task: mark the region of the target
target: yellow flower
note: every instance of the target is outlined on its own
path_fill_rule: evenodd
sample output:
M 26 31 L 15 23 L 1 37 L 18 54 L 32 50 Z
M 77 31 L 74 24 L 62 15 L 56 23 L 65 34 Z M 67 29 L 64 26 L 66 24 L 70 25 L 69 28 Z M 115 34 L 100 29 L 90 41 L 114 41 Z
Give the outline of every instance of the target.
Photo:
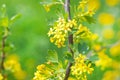
M 76 76 L 74 77 L 78 80 L 87 80 L 87 75 L 86 77 L 87 73 L 90 74 L 92 73 L 94 69 L 92 68 L 91 67 L 91 63 L 88 64 L 88 66 L 85 62 L 86 57 L 83 55 L 79 54 L 79 56 L 75 58 L 75 63 L 71 68 L 71 72 L 73 76 Z
M 80 1 L 80 4 L 78 6 L 78 10 L 82 10 L 82 13 L 80 13 L 82 17 L 82 15 L 87 15 L 92 16 L 96 13 L 94 12 L 99 8 L 99 4 L 100 5 L 98 0 L 84 0 Z
M 96 13 L 92 10 L 87 10 L 89 11 L 85 14 L 87 14 L 91 16 L 92 16 Z
M 82 39 L 88 39 L 92 40 L 94 38 L 92 37 L 93 35 L 86 26 L 84 26 L 81 24 L 80 24 L 77 30 L 74 34 L 74 42 L 79 42 L 81 38 Z
M 52 28 L 51 27 L 48 33 L 48 36 L 50 36 L 54 34 L 54 32 Z
M 103 30 L 103 37 L 106 39 L 112 39 L 114 36 L 114 31 L 111 29 L 105 29 L 107 30 Z
M 120 43 L 119 43 L 115 45 L 110 48 L 110 54 L 113 56 L 119 56 L 120 54 Z
M 83 12 L 85 8 L 88 1 L 89 0 L 83 0 L 81 1 L 80 2 L 78 6 L 78 9 L 82 9 Z
M 61 70 L 61 65 L 58 66 L 57 69 L 55 65 L 55 69 L 53 68 L 54 67 L 54 64 L 51 63 L 50 61 L 49 62 L 47 62 L 47 65 L 45 64 L 38 65 L 37 70 L 34 74 L 33 80 L 50 80 L 50 79 L 56 79 L 57 78 L 57 80 L 63 80 L 64 77 L 64 73 L 63 72 L 59 72 L 59 70 Z M 46 66 L 49 65 L 49 66 Z M 51 67 L 50 66 L 51 66 Z M 52 68 L 51 68 L 52 67 Z
M 35 75 L 33 79 L 34 80 L 46 80 L 46 77 L 40 74 L 39 71 L 36 71 L 34 75 Z
M 67 25 L 71 28 L 77 26 L 77 22 L 74 18 L 73 20 L 69 20 Z
M 49 12 L 50 10 L 51 5 L 43 5 L 46 11 Z
M 109 25 L 113 24 L 115 20 L 113 15 L 112 15 L 108 13 L 103 13 L 101 14 L 100 14 L 98 18 L 99 22 L 103 25 Z
M 3 77 L 1 73 L 0 74 L 0 80 L 3 80 Z
M 92 40 L 96 40 L 98 37 L 98 35 L 97 34 L 93 34 L 91 37 Z
M 40 71 L 45 69 L 45 65 L 43 64 L 37 66 L 37 70 L 39 70 Z
M 99 44 L 95 44 L 94 46 L 93 44 L 93 48 L 95 51 L 99 51 L 101 48 L 101 46 Z
M 89 63 L 87 67 L 86 68 L 86 69 L 89 75 L 90 74 L 95 70 L 92 68 L 91 67 L 91 63 Z
M 120 0 L 106 0 L 106 4 L 110 6 L 114 6 L 120 3 Z
M 63 47 L 65 46 L 65 42 L 67 35 L 68 37 L 68 32 L 71 32 L 71 28 L 76 27 L 77 23 L 75 19 L 71 20 L 70 20 L 67 22 L 64 18 L 60 18 L 55 22 L 55 26 L 54 24 L 52 29 L 51 27 L 48 33 L 49 38 L 50 36 L 50 40 L 53 44 L 54 41 L 55 46 L 56 44 L 58 48 Z

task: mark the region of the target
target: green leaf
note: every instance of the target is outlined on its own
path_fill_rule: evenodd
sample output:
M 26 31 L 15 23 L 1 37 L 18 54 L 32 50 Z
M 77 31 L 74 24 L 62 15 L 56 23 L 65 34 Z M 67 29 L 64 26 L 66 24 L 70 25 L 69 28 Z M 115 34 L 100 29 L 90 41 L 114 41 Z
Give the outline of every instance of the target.
M 65 55 L 65 59 L 66 59 L 71 62 L 75 61 L 74 60 L 72 56 L 72 53 L 68 52 L 66 52 Z
M 93 55 L 95 56 L 92 56 L 88 59 L 94 62 L 95 61 L 99 59 L 97 55 Z
M 54 50 L 50 50 L 48 51 L 47 60 L 54 63 L 58 63 L 58 55 L 56 51 Z
M 15 22 L 15 21 L 21 17 L 21 14 L 17 14 L 11 18 L 10 21 L 11 24 Z
M 93 17 L 89 16 L 84 16 L 84 18 L 85 18 L 87 22 L 91 24 L 91 23 L 95 23 L 95 19 Z
M 78 45 L 78 49 L 79 53 L 86 54 L 89 50 L 89 45 L 87 43 L 83 42 L 84 43 L 79 43 Z

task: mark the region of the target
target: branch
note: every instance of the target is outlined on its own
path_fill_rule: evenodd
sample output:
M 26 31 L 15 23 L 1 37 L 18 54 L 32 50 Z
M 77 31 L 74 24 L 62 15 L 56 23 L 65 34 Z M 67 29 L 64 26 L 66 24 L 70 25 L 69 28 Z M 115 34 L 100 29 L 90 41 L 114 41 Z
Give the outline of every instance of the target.
M 5 55 L 5 49 L 4 51 L 5 47 L 5 43 L 7 42 L 5 42 L 7 38 L 7 36 L 4 36 L 2 39 L 2 45 L 1 52 L 2 50 L 1 58 L 0 69 L 0 73 L 3 69 L 4 71 L 4 67 Z
M 65 11 L 68 15 L 68 20 L 72 19 L 71 18 L 70 13 L 70 0 L 65 0 L 65 4 L 64 5 Z
M 74 53 L 70 46 L 73 45 L 73 34 L 69 34 L 68 39 L 68 47 L 69 51 L 72 55 L 72 57 L 74 57 Z M 65 11 L 68 15 L 68 20 L 72 19 L 71 18 L 70 13 L 70 0 L 65 0 L 65 4 L 64 5 Z M 68 80 L 68 78 L 70 74 L 71 69 L 70 69 L 72 65 L 72 62 L 69 61 L 68 64 L 68 66 L 67 66 L 64 80 Z

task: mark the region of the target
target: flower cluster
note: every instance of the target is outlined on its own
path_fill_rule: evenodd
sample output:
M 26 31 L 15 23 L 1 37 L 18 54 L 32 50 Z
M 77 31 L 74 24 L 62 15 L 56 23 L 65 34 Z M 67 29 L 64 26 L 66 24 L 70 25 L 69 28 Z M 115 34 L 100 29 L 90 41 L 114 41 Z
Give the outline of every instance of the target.
M 55 65 L 50 62 L 47 62 L 47 64 L 42 64 L 37 66 L 37 70 L 34 75 L 35 75 L 33 78 L 33 80 L 53 80 L 54 79 L 59 80 L 63 80 L 64 76 L 64 72 L 63 74 L 64 71 L 60 71 L 63 69 L 59 67 L 61 66 L 59 66 L 57 64 L 57 68 L 56 69 Z
M 94 40 L 97 38 L 97 35 L 92 33 L 91 31 L 90 33 L 90 31 L 87 27 L 82 25 L 83 24 L 80 24 L 77 30 L 74 34 L 74 41 L 76 42 L 80 42 L 81 39 L 85 39 Z
M 92 34 L 87 27 L 82 25 L 81 23 L 80 25 L 82 19 L 82 21 L 89 21 L 87 22 L 92 23 L 92 19 L 93 20 L 94 23 L 94 20 L 92 18 L 92 17 L 94 13 L 94 11 L 95 5 L 94 8 L 90 6 L 90 4 L 91 4 L 88 0 L 82 0 L 78 6 L 77 8 L 79 9 L 77 9 L 78 11 L 79 12 L 74 15 L 72 20 L 68 20 L 68 21 L 63 18 L 59 18 L 54 24 L 52 28 L 51 27 L 48 33 L 49 38 L 50 36 L 50 41 L 56 45 L 60 48 L 60 47 L 64 47 L 65 45 L 66 38 L 67 38 L 69 33 L 72 33 L 74 36 L 74 40 L 75 42 L 79 42 L 81 38 L 82 39 L 92 39 L 92 40 L 97 38 L 97 35 Z M 88 10 L 87 4 L 88 6 L 88 3 L 90 3 L 89 5 L 89 9 Z M 87 11 L 86 9 L 87 7 Z
M 87 15 L 92 16 L 96 13 L 94 12 L 96 8 L 96 6 L 91 5 L 93 6 L 90 5 L 92 1 L 87 0 L 83 0 L 81 1 L 80 1 L 78 6 L 78 10 L 82 10 L 81 11 L 79 14 L 79 16 Z M 94 1 L 93 0 L 93 2 L 94 2 Z M 92 2 L 92 4 L 93 4 L 93 3 Z
M 53 72 L 50 72 L 46 66 L 47 65 L 42 64 L 37 67 L 37 71 L 35 73 L 35 78 L 34 76 L 33 80 L 47 80 L 50 76 L 52 73 Z
M 92 64 L 90 63 L 86 64 L 85 61 L 86 57 L 83 55 L 79 54 L 79 56 L 75 58 L 75 64 L 71 67 L 71 71 L 72 75 L 76 77 L 76 80 L 87 80 L 87 78 L 86 73 L 91 74 L 92 73 L 94 69 L 92 68 Z
M 54 41 L 55 45 L 57 45 L 59 48 L 65 46 L 65 42 L 67 35 L 68 37 L 68 32 L 71 32 L 71 29 L 77 25 L 77 22 L 73 19 L 74 20 L 69 20 L 68 22 L 63 18 L 59 18 L 58 21 L 57 20 L 53 27 L 52 29 L 51 27 L 48 33 L 48 36 L 50 36 L 50 40 L 53 44 Z

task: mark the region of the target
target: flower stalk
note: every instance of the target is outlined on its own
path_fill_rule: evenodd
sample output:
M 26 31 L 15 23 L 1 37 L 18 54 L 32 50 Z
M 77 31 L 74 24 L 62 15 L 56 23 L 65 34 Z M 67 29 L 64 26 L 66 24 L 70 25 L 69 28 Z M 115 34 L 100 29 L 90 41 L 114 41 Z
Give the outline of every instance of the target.
M 5 42 L 7 38 L 7 36 L 4 36 L 2 39 L 2 51 L 1 58 L 0 71 L 4 70 L 4 66 L 5 56 L 5 49 L 4 51 L 5 46 Z
M 65 12 L 67 13 L 68 17 L 68 21 L 71 20 L 70 9 L 70 0 L 65 0 L 64 9 L 65 7 Z M 68 39 L 68 47 L 69 51 L 72 55 L 73 58 L 74 54 L 74 53 L 72 49 L 71 50 L 71 45 L 73 45 L 73 34 L 69 34 Z M 68 80 L 68 78 L 70 74 L 71 69 L 70 69 L 72 65 L 72 62 L 69 61 L 67 66 L 64 80 Z

